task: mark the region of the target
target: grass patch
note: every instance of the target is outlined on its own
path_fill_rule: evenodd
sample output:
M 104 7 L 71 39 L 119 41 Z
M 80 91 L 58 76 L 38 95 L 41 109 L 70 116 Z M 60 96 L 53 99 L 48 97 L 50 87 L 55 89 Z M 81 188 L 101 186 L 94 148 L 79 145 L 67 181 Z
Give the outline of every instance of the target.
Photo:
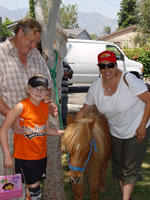
M 142 165 L 142 173 L 143 181 L 139 182 L 137 182 L 132 196 L 132 200 L 149 200 L 150 198 L 150 193 L 149 195 L 150 187 L 150 142 L 149 142 L 146 155 Z M 99 200 L 121 200 L 121 195 L 118 183 L 117 182 L 112 176 L 112 173 L 111 164 L 110 164 L 107 170 L 107 185 L 106 190 L 103 194 L 99 194 Z M 69 182 L 69 175 L 68 177 L 69 170 L 67 165 L 67 161 L 66 154 L 63 154 L 62 158 L 63 164 L 63 168 L 64 184 L 64 188 L 66 195 L 67 200 L 73 200 L 71 185 Z M 84 197 L 83 200 L 90 200 L 88 193 L 88 187 L 85 183 L 86 187 L 85 185 Z

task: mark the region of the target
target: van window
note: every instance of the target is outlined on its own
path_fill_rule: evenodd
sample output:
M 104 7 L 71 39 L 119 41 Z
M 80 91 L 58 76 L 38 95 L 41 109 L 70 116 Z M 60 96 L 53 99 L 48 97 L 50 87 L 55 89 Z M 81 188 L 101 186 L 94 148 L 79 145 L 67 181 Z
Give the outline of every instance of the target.
M 118 60 L 122 60 L 122 54 L 116 46 L 108 45 L 106 45 L 106 50 L 111 51 L 113 51 L 116 55 L 116 59 Z

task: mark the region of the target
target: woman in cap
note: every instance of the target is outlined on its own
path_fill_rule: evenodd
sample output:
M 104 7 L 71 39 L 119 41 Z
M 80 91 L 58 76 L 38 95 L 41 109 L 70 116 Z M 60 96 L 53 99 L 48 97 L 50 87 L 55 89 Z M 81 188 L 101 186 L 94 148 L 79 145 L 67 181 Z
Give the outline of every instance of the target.
M 101 77 L 94 81 L 90 87 L 88 92 L 85 98 L 85 102 L 81 110 L 77 113 L 76 118 L 80 118 L 89 112 L 92 105 L 95 104 L 98 110 L 105 115 L 108 121 L 109 126 L 111 135 L 112 147 L 112 163 L 113 175 L 119 182 L 122 194 L 122 200 L 130 200 L 136 182 L 141 180 L 141 165 L 145 154 L 149 136 L 150 114 L 150 94 L 145 84 L 133 74 L 119 71 L 117 66 L 116 57 L 114 53 L 110 51 L 104 51 L 98 55 L 98 65 Z

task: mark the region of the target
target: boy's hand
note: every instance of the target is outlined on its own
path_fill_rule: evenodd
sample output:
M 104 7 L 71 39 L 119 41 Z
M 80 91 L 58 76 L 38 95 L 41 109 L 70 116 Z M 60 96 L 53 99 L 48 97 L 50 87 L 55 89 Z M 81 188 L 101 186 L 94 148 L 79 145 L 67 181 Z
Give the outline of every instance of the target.
M 11 157 L 5 157 L 4 163 L 4 167 L 7 168 L 13 168 L 13 158 Z
M 59 135 L 64 135 L 65 131 L 66 130 L 58 130 Z

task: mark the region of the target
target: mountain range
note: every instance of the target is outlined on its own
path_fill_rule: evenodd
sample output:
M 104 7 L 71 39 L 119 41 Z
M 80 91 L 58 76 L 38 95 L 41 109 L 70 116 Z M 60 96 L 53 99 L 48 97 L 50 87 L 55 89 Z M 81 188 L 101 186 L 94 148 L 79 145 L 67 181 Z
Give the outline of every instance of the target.
M 117 19 L 110 19 L 104 16 L 99 13 L 95 12 L 87 13 L 82 12 L 78 12 L 78 19 L 79 27 L 82 29 L 86 29 L 90 34 L 94 33 L 92 34 L 97 34 L 98 36 L 103 34 L 104 32 L 104 28 L 105 26 L 109 26 L 111 28 L 111 32 L 114 32 L 116 30 L 117 26 Z
M 110 19 L 104 16 L 99 13 L 95 12 L 87 12 L 89 13 L 81 12 L 79 10 L 78 15 L 78 22 L 80 30 L 81 29 L 86 29 L 89 34 L 96 34 L 99 36 L 103 34 L 104 28 L 105 26 L 109 26 L 111 28 L 111 32 L 115 31 L 117 27 L 117 19 Z M 28 10 L 27 8 L 23 8 L 19 10 L 10 10 L 4 7 L 0 6 L 0 17 L 2 17 L 2 22 L 4 22 L 6 17 L 13 21 L 16 21 L 24 17 L 25 17 L 28 12 Z
M 2 17 L 2 22 L 4 22 L 6 17 L 10 19 L 8 20 L 16 21 L 26 16 L 26 15 L 28 11 L 28 10 L 27 8 L 23 8 L 19 10 L 10 10 L 4 7 L 0 6 L 0 17 Z

